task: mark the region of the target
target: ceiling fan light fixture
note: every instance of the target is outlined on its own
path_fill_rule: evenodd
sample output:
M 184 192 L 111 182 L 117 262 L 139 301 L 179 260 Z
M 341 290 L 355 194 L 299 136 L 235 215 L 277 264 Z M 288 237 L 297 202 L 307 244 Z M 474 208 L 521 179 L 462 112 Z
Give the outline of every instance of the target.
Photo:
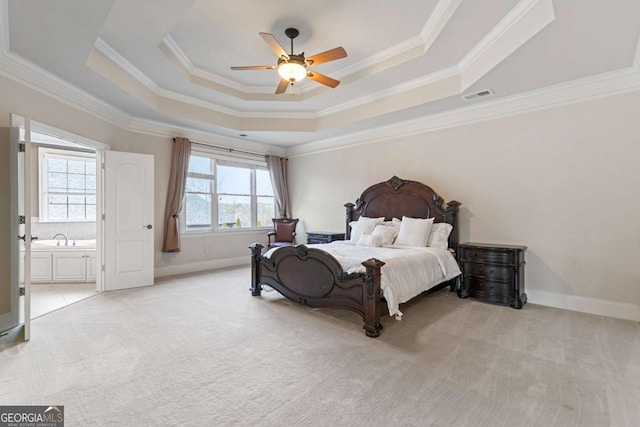
M 306 77 L 307 73 L 305 66 L 300 63 L 293 58 L 290 58 L 293 60 L 285 61 L 279 61 L 278 68 L 278 72 L 281 77 L 285 80 L 292 82 L 292 83 L 301 81 Z

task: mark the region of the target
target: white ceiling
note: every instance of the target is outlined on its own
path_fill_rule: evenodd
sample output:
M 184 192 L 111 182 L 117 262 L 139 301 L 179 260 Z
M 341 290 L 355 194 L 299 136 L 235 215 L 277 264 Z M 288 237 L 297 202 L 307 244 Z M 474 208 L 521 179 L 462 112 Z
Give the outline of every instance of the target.
M 640 24 L 640 2 L 636 0 L 417 0 L 325 0 L 321 2 L 304 0 L 238 0 L 226 2 L 207 0 L 0 0 L 5 53 L 24 65 L 42 69 L 106 103 L 131 118 L 132 122 L 186 128 L 237 140 L 250 144 L 260 143 L 289 148 L 331 140 L 469 108 L 477 104 L 495 102 L 596 76 L 636 67 Z M 288 52 L 291 46 L 283 31 L 289 26 L 301 30 L 294 42 L 294 53 L 305 52 L 306 57 L 342 45 L 349 57 L 312 68 L 342 81 L 334 90 L 307 80 L 296 86 L 294 95 L 273 95 L 279 79 L 276 71 L 231 71 L 231 65 L 275 65 L 277 57 L 257 33 L 271 32 Z M 460 95 L 491 88 L 493 95 L 467 102 Z

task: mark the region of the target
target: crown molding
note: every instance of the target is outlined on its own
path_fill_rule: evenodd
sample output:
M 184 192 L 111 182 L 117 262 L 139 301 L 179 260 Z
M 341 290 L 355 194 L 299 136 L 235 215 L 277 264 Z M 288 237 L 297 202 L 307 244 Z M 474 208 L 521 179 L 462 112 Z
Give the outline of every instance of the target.
M 259 93 L 273 95 L 273 88 L 269 87 L 249 86 L 244 85 L 230 79 L 225 78 L 213 73 L 200 68 L 196 67 L 169 33 L 163 39 L 160 45 L 162 51 L 167 55 L 171 55 L 183 73 L 190 77 L 190 81 L 198 84 L 193 77 L 197 77 L 201 79 L 206 80 L 218 86 L 226 87 L 242 94 Z
M 138 118 L 134 118 L 130 121 L 129 130 L 132 132 L 140 133 L 153 136 L 170 138 L 173 137 L 186 137 L 193 141 L 225 146 L 226 149 L 247 150 L 260 154 L 268 154 L 285 155 L 285 149 L 267 144 L 248 141 L 245 139 L 229 137 L 218 134 L 170 124 Z
M 84 91 L 8 50 L 0 58 L 0 74 L 18 83 L 35 90 L 43 94 L 122 128 L 127 128 L 131 115 L 115 107 Z
M 640 91 L 640 70 L 634 67 L 622 69 L 531 91 L 424 117 L 338 137 L 320 140 L 289 148 L 286 153 L 290 157 L 296 157 L 360 146 L 461 126 L 549 109 L 632 92 Z
M 338 71 L 332 74 L 339 79 L 356 80 L 361 78 L 357 75 L 371 75 L 382 71 L 423 55 L 427 52 L 456 11 L 463 0 L 440 0 L 429 17 L 419 34 Z M 274 100 L 273 88 L 246 86 L 197 67 L 192 62 L 172 37 L 168 34 L 161 43 L 160 48 L 175 65 L 186 75 L 190 82 L 203 86 L 246 100 Z M 301 101 L 323 93 L 311 85 L 304 84 L 297 86 L 298 90 L 296 101 Z
M 513 29 L 516 24 L 521 22 L 526 19 L 528 15 L 534 16 L 538 18 L 536 24 L 540 27 L 536 33 L 555 19 L 555 13 L 553 7 L 552 0 L 522 0 L 512 9 L 508 13 L 479 43 L 470 50 L 460 62 L 458 66 L 463 72 L 480 59 L 484 55 L 500 40 L 508 34 L 509 30 Z M 535 16 L 539 9 L 542 16 Z M 531 38 L 527 37 L 525 41 Z
M 433 93 L 438 92 L 437 86 L 446 87 L 447 96 L 459 95 L 463 92 L 551 22 L 555 17 L 551 0 L 522 0 L 484 37 L 483 37 L 459 63 L 448 68 L 405 82 L 384 90 L 374 93 L 319 111 L 318 116 L 323 117 L 342 112 L 406 93 L 429 86 L 433 88 Z M 454 89 L 450 88 L 450 81 L 459 81 Z
M 147 88 L 153 92 L 158 93 L 160 88 L 156 83 L 139 69 L 131 63 L 107 43 L 102 38 L 98 37 L 94 45 L 95 48 L 102 53 L 114 63 L 116 64 L 135 79 L 141 83 Z

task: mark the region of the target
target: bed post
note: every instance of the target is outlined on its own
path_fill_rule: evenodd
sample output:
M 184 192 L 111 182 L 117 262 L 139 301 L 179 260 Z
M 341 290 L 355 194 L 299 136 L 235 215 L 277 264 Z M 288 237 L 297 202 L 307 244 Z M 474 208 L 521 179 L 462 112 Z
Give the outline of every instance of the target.
M 261 253 L 264 246 L 258 243 L 252 243 L 249 247 L 251 250 L 251 286 L 250 288 L 252 296 L 257 296 L 261 295 L 261 291 L 262 289 L 259 281 L 261 264 L 260 263 Z
M 381 267 L 386 264 L 375 257 L 361 263 L 366 269 L 364 304 L 365 314 L 365 324 L 363 327 L 368 337 L 379 337 L 380 331 L 383 327 L 380 323 L 381 311 L 380 302 L 381 304 Z
M 351 230 L 350 223 L 352 220 L 353 211 L 355 206 L 355 204 L 349 202 L 344 205 L 346 209 L 345 226 L 345 240 L 350 240 L 350 234 Z
M 449 240 L 449 247 L 455 251 L 457 251 L 457 246 L 459 242 L 458 220 L 457 218 L 459 207 L 462 204 L 459 202 L 454 200 L 447 203 L 447 208 L 445 209 L 446 215 L 446 222 L 452 225 L 453 229 L 450 235 Z

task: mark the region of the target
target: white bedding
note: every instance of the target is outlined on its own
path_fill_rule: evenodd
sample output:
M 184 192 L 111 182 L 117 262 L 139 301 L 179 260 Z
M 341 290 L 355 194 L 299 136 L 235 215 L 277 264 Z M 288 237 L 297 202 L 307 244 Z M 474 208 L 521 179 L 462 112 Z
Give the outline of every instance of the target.
M 376 258 L 386 263 L 381 269 L 381 288 L 388 305 L 390 315 L 400 319 L 403 313 L 399 310 L 399 304 L 403 303 L 424 291 L 462 274 L 455 259 L 449 251 L 445 249 L 426 247 L 387 246 L 383 247 L 369 247 L 359 246 L 343 241 L 336 241 L 328 244 L 311 244 L 306 246 L 326 251 L 336 258 L 345 272 L 364 272 L 366 268 L 360 263 L 371 258 Z M 268 258 L 275 249 L 272 249 L 264 255 Z

